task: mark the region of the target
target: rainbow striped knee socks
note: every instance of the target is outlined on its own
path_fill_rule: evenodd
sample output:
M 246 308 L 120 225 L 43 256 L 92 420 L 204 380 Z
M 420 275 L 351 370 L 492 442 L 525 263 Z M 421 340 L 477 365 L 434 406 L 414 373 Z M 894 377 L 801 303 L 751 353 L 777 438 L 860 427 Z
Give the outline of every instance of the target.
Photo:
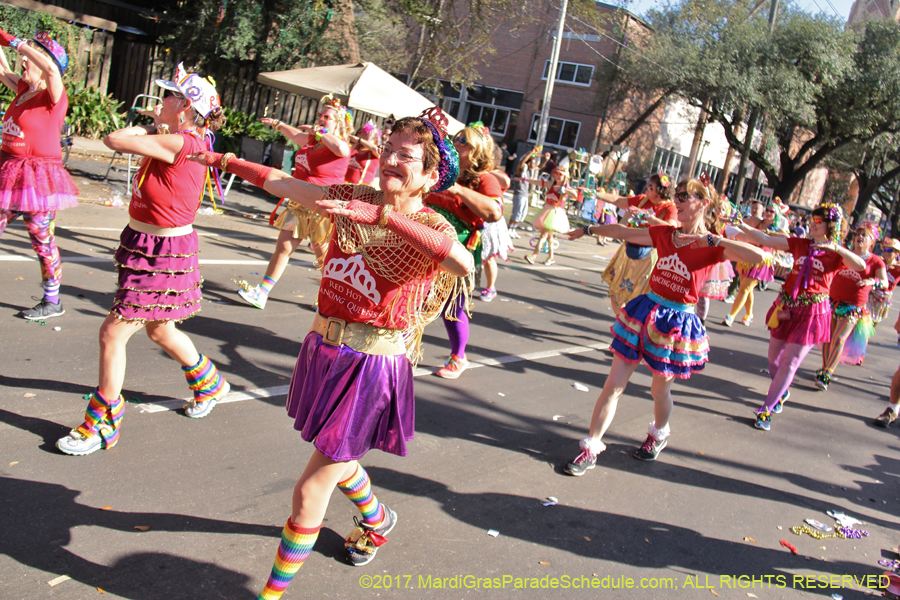
M 380 526 L 384 520 L 384 512 L 381 505 L 372 492 L 370 481 L 367 472 L 358 464 L 353 475 L 337 484 L 342 493 L 355 504 L 361 513 L 366 524 L 375 527 Z
M 262 592 L 258 595 L 257 600 L 276 600 L 280 598 L 296 573 L 311 552 L 319 533 L 321 525 L 313 528 L 301 528 L 294 525 L 289 518 L 282 532 L 282 538 L 270 576 Z

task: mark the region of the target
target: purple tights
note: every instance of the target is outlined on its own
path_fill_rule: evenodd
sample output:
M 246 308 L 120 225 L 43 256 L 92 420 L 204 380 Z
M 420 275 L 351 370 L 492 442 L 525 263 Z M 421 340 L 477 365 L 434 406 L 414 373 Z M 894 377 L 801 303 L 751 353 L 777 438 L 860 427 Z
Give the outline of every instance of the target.
M 449 300 L 442 314 L 442 318 L 447 332 L 451 347 L 451 354 L 461 357 L 465 357 L 465 351 L 469 336 L 469 318 L 465 310 L 465 298 L 461 293 L 457 299 L 456 312 L 456 317 L 460 320 L 456 321 L 447 319 L 444 313 L 451 300 Z
M 771 412 L 772 409 L 779 400 L 788 390 L 798 369 L 813 346 L 787 342 L 771 337 L 768 353 L 769 369 L 771 380 L 765 403 L 759 410 Z

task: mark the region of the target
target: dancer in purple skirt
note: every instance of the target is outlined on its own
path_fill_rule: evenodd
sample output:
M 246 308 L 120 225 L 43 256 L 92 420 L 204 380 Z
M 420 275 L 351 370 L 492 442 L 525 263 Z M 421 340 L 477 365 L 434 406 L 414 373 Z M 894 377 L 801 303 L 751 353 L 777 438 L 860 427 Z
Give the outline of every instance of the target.
M 335 486 L 356 505 L 362 516 L 345 542 L 348 562 L 359 567 L 371 561 L 397 521 L 397 513 L 377 501 L 367 473 L 357 461 L 373 448 L 405 457 L 414 429 L 413 361 L 419 356 L 422 331 L 426 324 L 438 317 L 449 300 L 466 291 L 463 278 L 475 268 L 472 256 L 456 238 L 455 230 L 446 219 L 422 203 L 428 188 L 439 192 L 453 185 L 459 170 L 458 156 L 446 134 L 447 118 L 435 107 L 419 117 L 397 120 L 380 152 L 379 191 L 369 186 L 346 184 L 320 186 L 289 177 L 282 172 L 224 155 L 204 153 L 196 159 L 231 172 L 277 196 L 286 197 L 312 211 L 327 210 L 336 224 L 324 263 L 318 313 L 300 351 L 288 393 L 287 410 L 302 438 L 315 444 L 313 454 L 294 489 L 292 514 L 285 525 L 272 572 L 259 598 L 272 600 L 280 597 L 313 548 Z
M 65 454 L 83 455 L 115 446 L 125 405 L 121 395 L 126 367 L 126 345 L 131 336 L 145 327 L 149 338 L 181 365 L 195 399 L 185 407 L 185 415 L 194 418 L 205 417 L 230 388 L 211 361 L 197 351 L 190 339 L 174 325 L 200 312 L 201 287 L 198 238 L 192 227 L 210 172 L 187 157 L 211 147 L 207 133 L 218 129 L 225 121 L 214 84 L 196 74 L 187 74 L 179 64 L 175 81 L 155 80 L 165 91 L 163 103 L 154 111 L 155 125 L 130 127 L 111 133 L 103 142 L 117 152 L 144 155 L 143 163 L 134 177 L 132 198 L 129 208 L 130 223 L 122 232 L 115 260 L 118 266 L 119 285 L 113 304 L 100 330 L 99 385 L 91 395 L 84 422 L 56 443 Z
M 32 246 L 41 261 L 43 297 L 37 305 L 22 312 L 23 317 L 30 320 L 40 320 L 64 315 L 65 311 L 60 301 L 61 261 L 54 234 L 56 211 L 77 206 L 77 190 L 69 174 L 62 165 L 59 138 L 68 106 L 68 100 L 61 77 L 69 62 L 64 49 L 45 32 L 40 33 L 31 41 L 13 37 L 0 28 L 0 45 L 11 47 L 22 56 L 22 74 L 17 74 L 11 69 L 4 53 L 0 50 L 0 81 L 17 94 L 3 116 L 2 145 L 0 149 L 0 236 L 9 223 L 21 216 L 27 228 Z

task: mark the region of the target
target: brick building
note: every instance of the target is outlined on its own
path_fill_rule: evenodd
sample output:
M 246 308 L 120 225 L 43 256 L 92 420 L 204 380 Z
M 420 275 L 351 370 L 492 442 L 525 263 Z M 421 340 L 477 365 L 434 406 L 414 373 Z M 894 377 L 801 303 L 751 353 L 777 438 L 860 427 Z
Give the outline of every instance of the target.
M 646 23 L 631 13 L 614 6 L 597 2 L 594 8 L 607 25 L 600 31 L 588 26 L 571 14 L 567 18 L 549 116 L 550 120 L 545 146 L 558 149 L 583 148 L 591 152 L 600 144 L 611 144 L 656 98 L 632 97 L 622 102 L 609 102 L 609 76 L 615 71 L 604 67 L 614 63 L 629 41 L 649 33 Z M 499 25 L 493 41 L 496 50 L 478 70 L 481 76 L 475 85 L 458 91 L 448 81 L 442 86 L 443 108 L 463 123 L 482 120 L 498 140 L 506 141 L 513 150 L 520 144 L 522 150 L 534 145 L 558 17 L 558 8 L 552 1 L 535 5 L 532 21 L 514 29 Z M 628 170 L 637 177 L 644 175 L 653 157 L 662 109 L 623 143 L 631 148 Z

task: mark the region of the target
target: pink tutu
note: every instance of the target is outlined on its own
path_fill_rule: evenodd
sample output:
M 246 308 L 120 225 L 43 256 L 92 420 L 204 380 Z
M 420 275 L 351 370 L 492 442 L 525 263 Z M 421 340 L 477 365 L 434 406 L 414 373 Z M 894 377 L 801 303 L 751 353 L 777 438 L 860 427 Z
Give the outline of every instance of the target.
M 735 273 L 730 261 L 725 260 L 718 263 L 710 272 L 708 278 L 701 289 L 699 295 L 715 300 L 724 300 L 727 296 L 727 292 Z
M 78 191 L 67 170 L 63 167 L 59 158 L 23 156 L 0 152 L 0 209 L 38 213 L 56 211 L 77 206 L 78 202 L 77 197 Z
M 831 311 L 830 302 L 826 300 L 812 304 L 789 307 L 790 318 L 779 322 L 776 328 L 769 327 L 771 337 L 787 342 L 807 346 L 815 345 L 830 341 L 831 333 Z M 766 322 L 769 323 L 775 312 L 780 306 L 777 300 L 770 308 L 766 316 Z

